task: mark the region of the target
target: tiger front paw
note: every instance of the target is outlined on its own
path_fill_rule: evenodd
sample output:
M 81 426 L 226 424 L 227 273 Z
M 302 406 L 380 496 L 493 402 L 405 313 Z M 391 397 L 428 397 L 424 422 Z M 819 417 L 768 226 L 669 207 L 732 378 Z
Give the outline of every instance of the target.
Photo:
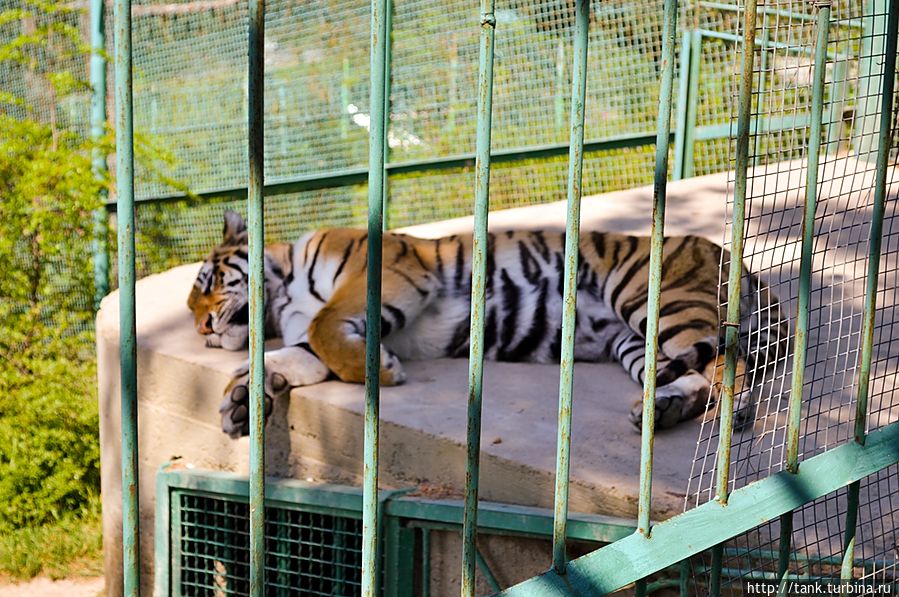
M 661 429 L 673 427 L 681 420 L 685 398 L 677 387 L 668 386 L 657 387 L 655 403 L 655 427 Z M 641 399 L 634 404 L 629 414 L 629 420 L 636 431 L 641 431 L 643 424 L 643 403 Z
M 222 431 L 235 440 L 250 433 L 250 418 L 249 414 L 250 404 L 250 380 L 248 364 L 234 372 L 234 376 L 224 391 L 224 397 L 219 410 L 221 417 Z M 286 396 L 290 389 L 287 379 L 277 371 L 266 371 L 264 386 L 264 419 L 266 423 L 272 411 L 274 399 Z

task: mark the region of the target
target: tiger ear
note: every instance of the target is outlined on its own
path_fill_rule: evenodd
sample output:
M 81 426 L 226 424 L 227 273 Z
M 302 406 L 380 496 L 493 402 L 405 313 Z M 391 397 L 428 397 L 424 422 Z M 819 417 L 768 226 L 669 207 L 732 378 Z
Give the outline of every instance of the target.
M 223 238 L 223 243 L 237 245 L 246 244 L 247 240 L 247 227 L 242 217 L 237 213 L 228 209 L 224 215 Z

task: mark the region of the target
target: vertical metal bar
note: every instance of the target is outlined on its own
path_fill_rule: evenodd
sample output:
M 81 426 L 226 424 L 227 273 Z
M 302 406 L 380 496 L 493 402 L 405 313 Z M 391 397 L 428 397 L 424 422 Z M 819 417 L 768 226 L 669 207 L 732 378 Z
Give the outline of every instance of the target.
M 770 36 L 769 30 L 767 25 L 768 21 L 767 13 L 764 13 L 762 20 L 760 40 L 760 61 L 758 87 L 757 93 L 760 98 L 766 93 L 767 79 L 767 72 L 769 60 L 767 50 L 769 46 Z M 754 137 L 753 148 L 753 165 L 760 165 L 764 160 L 760 150 L 760 145 L 764 136 L 758 134 L 760 126 L 762 125 L 762 119 L 759 114 L 752 125 L 754 125 L 751 133 Z M 781 115 L 781 122 L 780 127 L 783 128 L 783 115 Z
M 733 429 L 733 411 L 738 351 L 741 286 L 745 223 L 745 208 L 749 159 L 749 143 L 751 120 L 753 69 L 756 30 L 757 0 L 747 0 L 744 10 L 743 37 L 743 47 L 738 115 L 731 254 L 728 281 L 728 300 L 725 327 L 725 359 L 722 390 L 720 400 L 719 443 L 717 453 L 716 498 L 722 504 L 727 504 L 729 479 L 730 457 Z M 716 597 L 720 595 L 721 570 L 723 559 L 723 543 L 712 548 L 712 564 L 710 574 L 710 596 Z
M 645 354 L 645 368 L 641 440 L 641 456 L 637 532 L 646 537 L 650 535 L 651 494 L 658 341 L 658 328 L 664 233 L 664 222 L 667 186 L 670 120 L 674 72 L 675 44 L 678 5 L 677 0 L 665 0 L 661 76 L 656 146 L 654 186 L 653 192 L 654 198 L 651 229 L 651 242 L 647 299 L 647 316 Z
M 480 550 L 476 548 L 475 553 L 478 567 L 481 571 L 492 591 L 497 592 L 502 591 L 502 587 L 499 583 L 495 575 L 484 558 Z
M 565 70 L 564 64 L 565 56 L 565 44 L 564 39 L 560 35 L 557 45 L 557 50 L 555 74 L 555 91 L 554 98 L 555 128 L 558 130 L 564 126 L 564 98 Z
M 389 201 L 389 173 L 385 168 L 390 159 L 389 133 L 390 129 L 390 104 L 392 61 L 392 24 L 393 0 L 386 0 L 384 17 L 385 21 L 384 26 L 385 30 L 384 39 L 386 46 L 385 51 L 384 74 L 384 133 L 382 141 L 384 146 L 383 151 L 385 170 L 383 178 L 382 207 L 383 220 L 382 229 L 387 230 L 390 224 Z
M 133 107 L 132 84 L 131 0 L 115 0 L 114 9 L 115 32 L 114 47 L 115 73 L 117 222 L 120 341 L 121 406 L 122 443 L 123 555 L 124 596 L 138 596 L 140 589 L 139 566 L 139 520 L 138 451 L 135 298 L 135 245 Z
M 381 272 L 383 225 L 384 172 L 386 139 L 385 120 L 386 104 L 385 91 L 387 40 L 387 0 L 372 0 L 370 57 L 370 113 L 368 200 L 368 237 L 365 386 L 363 497 L 362 597 L 373 597 L 378 593 L 379 575 L 378 554 L 379 532 L 378 466 L 379 432 L 381 305 Z
M 892 123 L 897 53 L 897 39 L 899 24 L 899 0 L 891 0 L 889 5 L 884 58 L 883 62 L 880 115 L 874 196 L 869 246 L 868 265 L 864 305 L 864 316 L 861 340 L 854 434 L 854 440 L 864 446 L 866 436 L 867 414 L 873 353 L 873 343 L 875 324 L 877 291 L 878 287 L 886 196 L 886 179 L 892 139 Z M 844 554 L 840 578 L 845 581 L 852 579 L 860 482 L 855 482 L 849 486 L 846 529 L 844 541 Z
M 793 363 L 791 394 L 789 400 L 786 457 L 786 469 L 794 473 L 798 471 L 799 464 L 798 459 L 802 399 L 807 352 L 807 339 L 809 320 L 812 260 L 814 245 L 814 224 L 817 200 L 819 159 L 823 127 L 824 91 L 827 61 L 827 48 L 831 8 L 829 4 L 819 3 L 818 8 L 814 71 L 813 75 L 811 116 L 806 176 L 806 194 L 803 214 L 799 287 Z M 778 557 L 778 578 L 783 579 L 788 570 L 793 523 L 793 511 L 783 514 L 780 518 L 781 530 Z
M 693 31 L 691 41 L 689 83 L 688 97 L 690 98 L 686 108 L 686 118 L 684 146 L 683 168 L 682 172 L 684 179 L 694 175 L 695 141 L 698 109 L 700 93 L 699 89 L 700 81 L 700 70 L 702 54 L 702 44 L 703 36 L 701 31 Z
M 811 118 L 806 174 L 806 192 L 802 228 L 799 286 L 797 311 L 791 391 L 789 400 L 786 463 L 787 470 L 794 473 L 798 471 L 798 460 L 802 397 L 807 353 L 812 259 L 814 246 L 814 224 L 817 201 L 818 175 L 824 101 L 824 89 L 827 61 L 827 47 L 831 6 L 819 1 L 818 9 L 815 63 L 813 74 Z
M 689 97 L 690 83 L 690 55 L 692 45 L 691 41 L 693 32 L 688 30 L 683 32 L 681 40 L 678 85 L 678 96 L 676 105 L 675 128 L 674 166 L 672 176 L 675 181 L 683 178 L 683 169 L 686 129 L 686 119 L 687 107 L 693 98 Z
M 249 319 L 250 413 L 250 596 L 261 597 L 264 593 L 265 533 L 264 501 L 265 488 L 264 469 L 264 272 L 263 268 L 264 240 L 263 190 L 264 186 L 264 32 L 265 0 L 249 0 L 248 41 L 248 227 Z
M 430 597 L 431 566 L 430 557 L 430 534 L 431 532 L 429 528 L 421 528 L 421 566 L 422 576 L 421 597 Z
M 340 134 L 341 139 L 347 139 L 349 135 L 349 130 L 348 107 L 350 103 L 350 64 L 349 57 L 344 56 L 342 63 L 342 71 L 340 91 L 341 99 Z
M 716 485 L 717 499 L 722 503 L 727 503 L 729 478 L 730 452 L 733 429 L 733 409 L 739 334 L 741 286 L 745 223 L 745 205 L 747 190 L 747 172 L 749 161 L 749 141 L 751 121 L 752 91 L 757 9 L 757 0 L 747 0 L 744 11 L 743 36 L 743 48 L 737 134 L 731 254 L 728 283 L 728 298 L 725 340 L 725 359 L 723 387 L 720 403 L 720 425 Z
M 463 519 L 463 546 L 462 597 L 474 597 L 475 587 L 477 520 L 483 367 L 484 355 L 484 314 L 486 298 L 486 257 L 488 241 L 487 229 L 489 205 L 490 147 L 491 135 L 494 47 L 496 19 L 494 13 L 495 0 L 481 0 L 477 122 L 476 143 L 474 228 L 473 233 L 471 295 L 471 316 L 466 459 L 466 478 Z
M 97 144 L 104 134 L 107 116 L 106 103 L 107 82 L 106 61 L 104 56 L 106 39 L 105 30 L 105 0 L 91 0 L 90 11 L 91 58 L 90 65 L 90 81 L 92 90 L 91 103 L 91 140 Z M 105 206 L 101 206 L 94 213 L 92 249 L 93 255 L 95 294 L 95 309 L 99 309 L 100 301 L 109 291 L 109 258 L 107 242 L 107 212 Z M 92 148 L 92 171 L 97 179 L 104 179 L 107 169 L 107 156 L 97 145 Z M 100 191 L 102 204 L 106 202 L 107 193 L 105 187 Z
M 553 538 L 553 568 L 562 575 L 567 564 L 566 545 L 567 517 L 568 513 L 571 417 L 575 349 L 577 277 L 578 269 L 580 209 L 582 184 L 586 86 L 587 82 L 587 58 L 590 0 L 577 0 L 576 7 L 575 34 L 572 69 L 571 101 L 567 198 L 567 222 L 566 226 L 561 356 L 560 361 L 559 402 Z

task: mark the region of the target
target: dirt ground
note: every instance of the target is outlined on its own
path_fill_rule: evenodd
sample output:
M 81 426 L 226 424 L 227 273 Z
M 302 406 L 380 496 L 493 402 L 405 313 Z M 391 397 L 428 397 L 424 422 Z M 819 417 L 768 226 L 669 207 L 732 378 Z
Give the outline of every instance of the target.
M 39 577 L 29 581 L 15 584 L 0 584 L 0 597 L 100 597 L 105 595 L 105 585 L 103 577 L 69 579 L 64 579 L 56 581 L 46 578 Z

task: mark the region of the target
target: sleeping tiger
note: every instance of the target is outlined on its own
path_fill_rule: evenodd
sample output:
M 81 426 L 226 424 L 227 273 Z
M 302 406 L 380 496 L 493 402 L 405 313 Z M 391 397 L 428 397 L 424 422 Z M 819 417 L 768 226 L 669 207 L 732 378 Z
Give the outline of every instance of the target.
M 283 337 L 284 348 L 265 352 L 265 413 L 268 418 L 273 400 L 286 397 L 292 388 L 318 383 L 330 378 L 356 383 L 364 382 L 367 232 L 353 229 L 328 229 L 307 233 L 294 244 L 278 243 L 265 248 L 265 337 Z M 383 234 L 382 331 L 380 382 L 387 386 L 404 382 L 404 360 L 468 356 L 469 346 L 472 235 L 424 239 L 396 233 Z M 704 412 L 710 384 L 714 391 L 721 385 L 718 349 L 722 336 L 719 326 L 719 266 L 723 258 L 726 280 L 729 256 L 720 246 L 697 236 L 677 236 L 664 239 L 658 344 L 659 350 L 655 425 L 666 428 Z M 521 230 L 488 235 L 484 354 L 491 360 L 546 363 L 560 360 L 564 233 Z M 579 249 L 575 358 L 581 361 L 618 361 L 636 382 L 643 384 L 649 238 L 594 231 L 581 233 Z M 202 265 L 187 301 L 198 332 L 206 337 L 206 346 L 242 350 L 248 339 L 247 231 L 242 216 L 230 211 L 225 214 L 223 239 Z M 744 300 L 738 378 L 769 361 L 767 352 L 747 358 L 750 330 L 753 346 L 776 347 L 788 336 L 778 303 L 764 284 L 744 267 L 742 284 L 753 301 Z M 234 438 L 249 434 L 247 364 L 228 383 L 220 410 L 223 431 Z M 754 418 L 752 390 L 739 387 L 735 400 L 735 421 L 741 426 Z M 642 403 L 636 402 L 628 418 L 637 429 L 641 426 Z

